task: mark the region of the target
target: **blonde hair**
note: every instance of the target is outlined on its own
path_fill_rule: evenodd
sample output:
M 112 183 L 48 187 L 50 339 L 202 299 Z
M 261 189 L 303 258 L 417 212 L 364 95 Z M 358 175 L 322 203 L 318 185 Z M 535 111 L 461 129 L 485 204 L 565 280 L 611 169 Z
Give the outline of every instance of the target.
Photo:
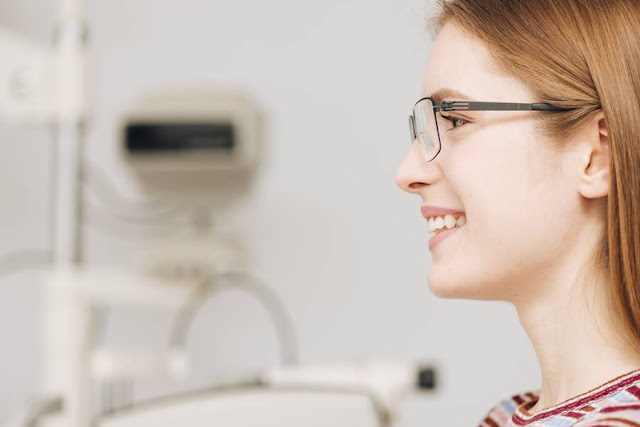
M 610 177 L 607 201 L 607 232 L 594 252 L 596 265 L 609 276 L 612 288 L 610 294 L 614 309 L 623 322 L 623 331 L 633 338 L 635 349 L 640 351 L 640 32 L 640 0 L 438 0 L 439 12 L 428 21 L 435 37 L 448 21 L 486 46 L 491 57 L 500 68 L 529 87 L 537 101 L 578 109 L 565 112 L 542 112 L 537 128 L 557 149 L 583 124 L 602 110 L 608 127 Z

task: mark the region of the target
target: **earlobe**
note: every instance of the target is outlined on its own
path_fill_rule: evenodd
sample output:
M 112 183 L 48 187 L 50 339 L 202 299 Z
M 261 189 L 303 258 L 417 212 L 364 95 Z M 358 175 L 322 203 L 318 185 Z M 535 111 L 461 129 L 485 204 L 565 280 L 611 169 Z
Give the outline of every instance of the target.
M 581 167 L 581 176 L 579 186 L 579 190 L 582 195 L 587 198 L 599 198 L 607 196 L 609 192 L 609 170 L 610 156 L 608 132 L 603 112 L 599 112 L 591 123 L 586 131 L 585 136 L 586 143 L 584 147 L 586 151 L 583 163 Z

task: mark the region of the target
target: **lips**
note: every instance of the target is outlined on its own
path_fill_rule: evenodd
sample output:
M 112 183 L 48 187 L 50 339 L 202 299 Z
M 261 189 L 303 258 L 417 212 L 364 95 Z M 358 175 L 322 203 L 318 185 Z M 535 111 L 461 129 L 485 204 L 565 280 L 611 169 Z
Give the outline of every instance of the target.
M 444 216 L 448 214 L 453 215 L 456 219 L 465 212 L 448 208 L 433 206 L 423 205 L 425 206 L 421 206 L 421 215 L 427 219 L 431 217 L 440 216 Z
M 450 229 L 446 227 L 444 227 L 435 231 L 434 234 L 436 235 L 442 232 L 458 228 L 462 228 L 459 226 L 455 226 Z
M 455 228 L 445 230 L 440 233 L 438 233 L 429 240 L 429 251 L 433 251 L 437 244 L 438 245 L 442 240 L 446 239 L 454 234 L 458 231 L 464 227 L 453 227 Z

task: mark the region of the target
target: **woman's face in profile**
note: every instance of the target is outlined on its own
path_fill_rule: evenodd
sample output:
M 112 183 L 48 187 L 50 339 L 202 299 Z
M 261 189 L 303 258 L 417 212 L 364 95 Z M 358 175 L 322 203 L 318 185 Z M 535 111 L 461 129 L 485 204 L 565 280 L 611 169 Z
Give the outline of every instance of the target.
M 396 175 L 396 182 L 403 190 L 421 196 L 421 204 L 447 208 L 465 212 L 466 225 L 443 240 L 433 249 L 428 281 L 430 290 L 440 297 L 515 301 L 520 298 L 535 298 L 553 290 L 545 288 L 544 283 L 563 279 L 559 259 L 566 261 L 571 244 L 572 215 L 579 207 L 580 199 L 570 166 L 567 155 L 551 151 L 551 147 L 534 129 L 538 111 L 454 111 L 445 113 L 448 117 L 466 120 L 440 128 L 441 151 L 433 161 L 427 162 L 418 143 L 412 144 Z M 501 72 L 488 55 L 485 47 L 449 23 L 440 32 L 432 48 L 425 70 L 420 97 L 426 97 L 444 88 L 457 90 L 475 101 L 515 102 L 527 103 L 537 102 L 523 83 Z M 425 220 L 424 235 L 426 248 L 430 234 Z M 444 96 L 445 101 L 464 100 L 454 96 Z

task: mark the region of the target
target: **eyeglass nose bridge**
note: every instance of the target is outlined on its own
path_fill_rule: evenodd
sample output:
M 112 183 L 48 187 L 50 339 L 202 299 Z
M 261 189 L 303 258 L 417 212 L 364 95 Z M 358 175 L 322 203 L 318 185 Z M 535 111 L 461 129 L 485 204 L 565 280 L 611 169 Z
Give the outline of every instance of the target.
M 415 124 L 413 115 L 410 115 L 409 118 L 409 125 L 410 133 L 411 141 L 410 139 L 411 144 L 416 140 L 417 136 L 415 130 Z

